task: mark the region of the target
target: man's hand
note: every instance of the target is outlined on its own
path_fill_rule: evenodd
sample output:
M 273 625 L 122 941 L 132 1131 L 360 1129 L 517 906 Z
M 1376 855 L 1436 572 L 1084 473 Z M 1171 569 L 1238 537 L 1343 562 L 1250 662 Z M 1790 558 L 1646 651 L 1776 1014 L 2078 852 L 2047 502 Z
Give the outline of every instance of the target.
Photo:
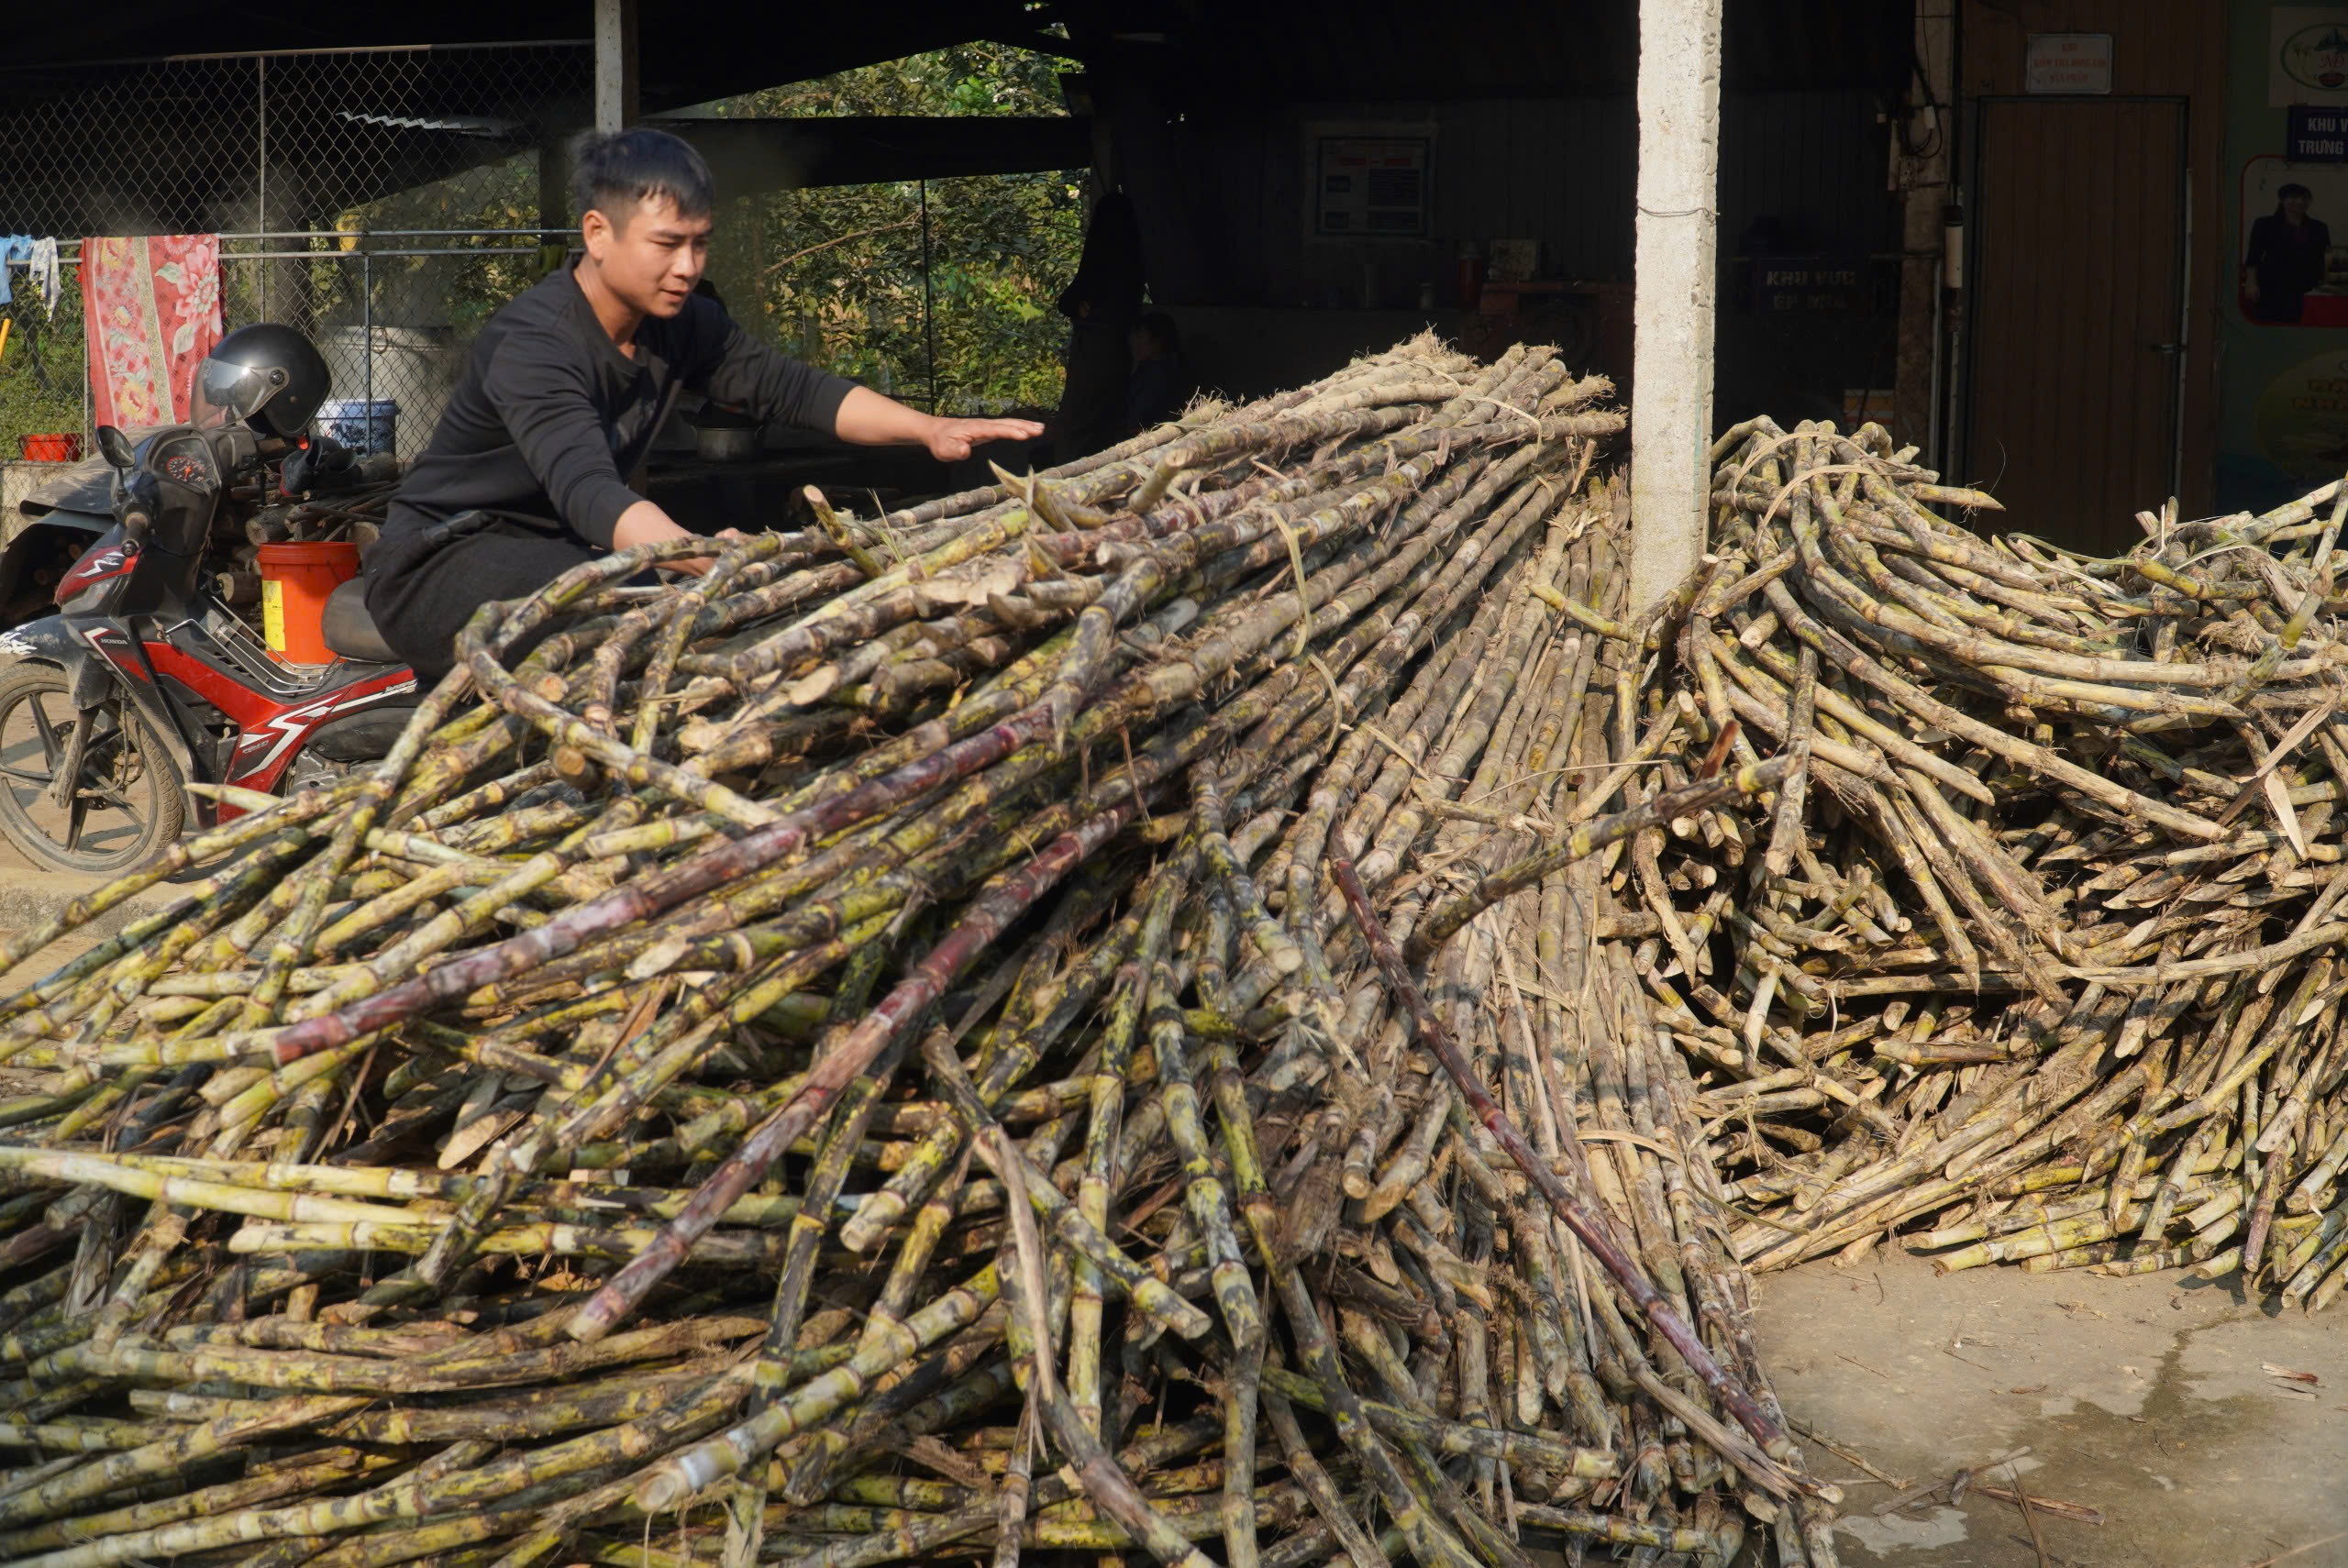
M 658 563 L 656 569 L 696 577 L 704 575 L 715 566 L 715 557 L 695 557 L 679 560 Z M 748 536 L 737 529 L 721 530 L 714 537 L 723 540 L 738 541 L 746 539 Z
M 1031 439 L 1043 434 L 1044 426 L 1032 420 L 937 417 L 912 409 L 861 386 L 848 392 L 836 414 L 835 432 L 842 441 L 858 445 L 909 445 L 924 447 L 936 460 L 952 463 L 969 458 L 974 447 L 989 441 Z
M 649 500 L 637 502 L 626 509 L 615 525 L 612 546 L 616 550 L 695 536 L 676 523 L 659 507 Z M 699 557 L 658 563 L 658 569 L 694 576 L 703 575 L 715 563 L 713 557 Z M 747 536 L 738 530 L 726 529 L 715 536 L 721 539 L 740 540 Z
M 941 462 L 955 462 L 969 457 L 974 447 L 990 441 L 1032 439 L 1044 434 L 1044 425 L 1032 420 L 1005 418 L 935 418 L 924 442 L 932 456 Z

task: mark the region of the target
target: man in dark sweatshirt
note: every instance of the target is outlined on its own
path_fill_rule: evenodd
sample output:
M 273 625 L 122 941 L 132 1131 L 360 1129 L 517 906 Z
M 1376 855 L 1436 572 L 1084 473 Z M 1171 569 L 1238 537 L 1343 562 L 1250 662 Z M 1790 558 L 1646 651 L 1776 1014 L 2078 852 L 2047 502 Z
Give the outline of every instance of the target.
M 943 463 L 962 459 L 981 441 L 1035 437 L 1042 428 L 1029 420 L 936 418 L 788 359 L 748 337 L 713 298 L 694 292 L 704 268 L 714 193 L 707 166 L 687 143 L 663 131 L 640 127 L 582 137 L 574 148 L 573 195 L 582 213 L 583 256 L 502 308 L 484 327 L 428 445 L 404 475 L 366 566 L 366 605 L 386 642 L 430 685 L 453 667 L 455 637 L 482 602 L 523 597 L 602 552 L 685 536 L 689 532 L 627 485 L 681 387 L 758 417 L 828 433 L 855 445 L 921 445 Z

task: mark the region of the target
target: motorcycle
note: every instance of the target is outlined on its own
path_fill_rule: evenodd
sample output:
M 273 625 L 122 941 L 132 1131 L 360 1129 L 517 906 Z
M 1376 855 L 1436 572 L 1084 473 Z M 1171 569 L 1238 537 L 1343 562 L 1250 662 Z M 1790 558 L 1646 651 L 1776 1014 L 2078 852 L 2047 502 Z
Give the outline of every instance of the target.
M 305 447 L 248 424 L 255 395 L 236 367 L 199 366 L 190 424 L 156 428 L 135 442 L 113 425 L 96 432 L 110 478 L 110 526 L 56 584 L 56 613 L 0 633 L 0 835 L 39 865 L 80 873 L 122 873 L 150 861 L 191 823 L 209 827 L 242 814 L 238 805 L 186 789 L 192 781 L 275 794 L 331 779 L 385 755 L 415 711 L 416 680 L 373 628 L 356 580 L 340 585 L 327 602 L 322 634 L 336 661 L 316 667 L 285 663 L 218 595 L 204 553 L 230 480 L 265 460 L 297 456 Z
M 54 611 L 54 589 L 68 570 L 112 525 L 112 474 L 102 458 L 94 456 L 64 469 L 32 490 L 19 502 L 15 517 L 0 517 L 0 625 L 14 625 Z
M 388 454 L 353 455 L 322 436 L 273 467 L 264 463 L 231 479 L 207 539 L 205 566 L 232 608 L 250 610 L 258 593 L 254 559 L 261 545 L 343 536 L 366 545 L 397 481 L 398 463 Z M 67 571 L 112 525 L 113 472 L 101 454 L 66 468 L 26 494 L 12 515 L 0 516 L 0 629 L 20 624 L 53 611 L 55 588 Z M 126 431 L 135 448 L 155 428 Z

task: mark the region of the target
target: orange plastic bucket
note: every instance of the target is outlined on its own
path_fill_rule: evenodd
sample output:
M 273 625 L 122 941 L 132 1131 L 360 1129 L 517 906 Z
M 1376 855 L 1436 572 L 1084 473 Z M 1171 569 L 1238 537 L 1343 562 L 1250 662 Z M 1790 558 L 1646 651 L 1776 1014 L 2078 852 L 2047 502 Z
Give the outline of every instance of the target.
M 327 664 L 337 657 L 327 647 L 322 635 L 323 610 L 334 588 L 360 574 L 359 547 L 348 542 L 285 543 L 260 546 L 259 551 L 265 639 L 271 651 L 290 663 Z
M 83 440 L 79 434 L 57 433 L 24 434 L 19 438 L 20 454 L 25 460 L 46 462 L 73 462 L 81 459 Z

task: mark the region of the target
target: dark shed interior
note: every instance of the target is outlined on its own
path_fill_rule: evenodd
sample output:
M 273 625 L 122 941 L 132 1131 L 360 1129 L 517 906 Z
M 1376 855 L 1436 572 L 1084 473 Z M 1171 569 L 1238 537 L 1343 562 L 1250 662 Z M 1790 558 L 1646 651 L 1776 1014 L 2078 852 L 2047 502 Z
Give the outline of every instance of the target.
M 1241 5 L 1235 0 L 1097 0 L 903 4 L 867 8 L 753 7 L 720 17 L 646 10 L 639 25 L 641 109 L 660 116 L 744 91 L 978 38 L 1034 44 L 1070 58 L 1070 122 L 995 122 L 983 140 L 950 120 L 699 127 L 736 190 L 760 170 L 807 184 L 1091 164 L 1136 203 L 1155 302 L 1179 315 L 1200 379 L 1241 393 L 1288 383 L 1427 325 L 1485 349 L 1519 336 L 1557 341 L 1578 360 L 1627 379 L 1635 146 L 1636 6 L 1630 0 L 1564 5 L 1498 4 L 1445 15 L 1390 0 Z M 1870 0 L 1729 0 L 1724 29 L 1718 407 L 1842 419 L 1893 384 L 1900 246 L 1885 111 L 1906 94 L 1914 71 L 1910 17 Z M 144 0 L 100 15 L 37 9 L 13 23 L 7 117 L 45 110 L 43 135 L 74 136 L 65 106 L 127 61 L 185 54 L 333 50 L 421 41 L 396 136 L 369 138 L 371 168 L 349 170 L 349 111 L 325 94 L 271 109 L 271 162 L 332 171 L 338 200 L 402 189 L 559 136 L 590 117 L 579 83 L 516 103 L 460 44 L 582 38 L 591 17 L 583 0 L 479 6 L 422 0 L 397 13 Z M 70 234 L 135 220 L 158 229 L 222 226 L 218 212 L 243 194 L 173 187 L 161 160 L 92 160 L 80 179 L 49 193 L 8 193 L 21 226 Z M 1333 230 L 1321 160 L 1366 139 L 1408 146 L 1408 212 L 1381 212 L 1378 232 Z M 251 135 L 244 103 L 158 105 L 153 132 L 187 146 Z M 92 127 L 94 149 L 119 140 L 123 127 Z M 1479 261 L 1492 280 L 1479 293 L 1468 276 Z

